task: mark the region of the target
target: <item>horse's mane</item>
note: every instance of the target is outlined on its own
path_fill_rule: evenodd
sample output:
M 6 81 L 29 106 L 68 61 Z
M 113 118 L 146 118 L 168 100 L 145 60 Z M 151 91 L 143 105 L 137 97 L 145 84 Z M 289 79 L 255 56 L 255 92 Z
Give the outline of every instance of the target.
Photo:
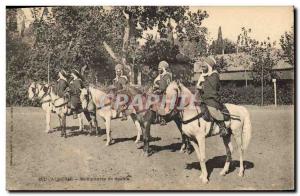
M 177 88 L 181 89 L 181 91 L 185 92 L 191 95 L 193 95 L 193 94 L 188 88 L 184 86 L 185 85 L 180 82 L 176 81 L 172 81 L 169 85 L 170 88 L 175 88 L 173 89 Z

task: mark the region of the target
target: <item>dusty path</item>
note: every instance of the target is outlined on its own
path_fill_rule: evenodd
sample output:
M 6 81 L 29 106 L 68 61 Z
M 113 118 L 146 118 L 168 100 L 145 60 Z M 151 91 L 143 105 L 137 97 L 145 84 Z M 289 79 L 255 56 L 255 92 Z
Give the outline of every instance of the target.
M 60 133 L 56 132 L 49 134 L 44 132 L 45 115 L 40 108 L 13 108 L 13 115 L 11 115 L 11 109 L 7 107 L 7 189 L 29 189 L 34 190 L 38 189 L 47 190 L 54 189 L 65 190 L 88 189 L 92 190 L 117 189 L 160 189 L 221 190 L 243 190 L 292 189 L 294 185 L 294 120 L 293 107 L 265 108 L 249 107 L 251 115 L 253 130 L 252 139 L 245 157 L 246 172 L 243 178 L 238 177 L 238 153 L 234 151 L 232 167 L 229 174 L 224 177 L 218 176 L 225 161 L 223 143 L 219 136 L 207 139 L 207 165 L 210 176 L 210 184 L 203 185 L 199 178 L 200 170 L 195 153 L 188 155 L 179 153 L 180 141 L 180 135 L 174 122 L 163 127 L 153 125 L 151 134 L 162 139 L 151 143 L 155 153 L 148 158 L 141 156 L 142 149 L 137 149 L 134 143 L 136 131 L 130 119 L 126 122 L 115 120 L 112 124 L 113 136 L 116 142 L 109 147 L 105 146 L 105 135 L 98 137 L 83 135 L 73 135 L 66 139 L 60 137 Z M 68 131 L 78 128 L 78 122 L 69 117 L 67 121 Z M 57 117 L 53 115 L 52 127 L 58 125 Z M 104 125 L 101 120 L 100 126 L 104 130 Z

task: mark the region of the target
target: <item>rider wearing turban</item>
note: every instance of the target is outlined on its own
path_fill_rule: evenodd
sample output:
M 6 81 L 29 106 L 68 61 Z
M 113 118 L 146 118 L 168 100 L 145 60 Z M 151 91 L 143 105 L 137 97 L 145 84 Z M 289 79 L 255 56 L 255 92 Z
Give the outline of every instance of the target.
M 168 73 L 169 65 L 166 61 L 161 61 L 158 66 L 159 75 L 158 75 L 154 81 L 153 90 L 154 94 L 163 95 L 165 92 L 168 86 L 172 80 L 172 75 L 169 71 Z M 162 114 L 161 115 L 160 120 L 160 124 L 162 125 L 166 125 L 166 120 L 165 120 L 163 112 L 162 111 L 158 113 Z
M 123 90 L 129 82 L 127 76 L 124 75 L 124 68 L 122 64 L 117 64 L 115 67 L 115 72 L 116 76 L 113 80 L 113 85 L 116 90 L 119 91 Z M 121 107 L 118 113 L 120 112 L 122 113 L 122 117 L 121 119 L 122 121 L 127 120 L 127 117 L 125 111 L 127 107 L 125 106 L 127 105 L 122 105 L 124 106 L 119 106 Z
M 154 81 L 154 85 L 153 86 L 155 95 L 156 94 L 163 94 L 168 86 L 172 80 L 172 76 L 170 72 L 168 72 L 169 66 L 169 64 L 165 61 L 161 61 L 158 66 L 159 75 L 158 75 Z
M 68 86 L 68 82 L 67 81 L 68 75 L 66 71 L 65 70 L 61 70 L 58 74 L 59 78 L 57 81 L 56 88 L 56 93 L 60 98 L 61 96 L 61 98 L 65 96 L 66 90 Z
M 75 119 L 77 118 L 77 114 L 81 108 L 81 104 L 80 97 L 81 89 L 85 88 L 83 83 L 81 74 L 77 70 L 73 69 L 71 73 L 72 79 L 72 80 L 70 83 L 70 92 L 71 98 L 70 98 L 71 103 L 71 107 L 73 114 L 73 118 Z
M 115 66 L 115 70 L 116 76 L 113 81 L 113 85 L 118 89 L 116 90 L 122 90 L 128 83 L 128 79 L 123 73 L 123 66 L 122 64 L 118 64 Z
M 221 136 L 225 136 L 228 134 L 228 130 L 226 128 L 224 120 L 224 116 L 222 112 L 221 112 L 223 105 L 221 102 L 221 98 L 219 94 L 220 86 L 220 81 L 218 72 L 214 69 L 216 65 L 216 61 L 213 57 L 209 56 L 204 61 L 202 65 L 202 69 L 203 73 L 200 76 L 197 84 L 197 88 L 202 91 L 202 102 L 206 105 L 208 110 L 210 114 L 214 119 L 220 128 L 220 130 Z

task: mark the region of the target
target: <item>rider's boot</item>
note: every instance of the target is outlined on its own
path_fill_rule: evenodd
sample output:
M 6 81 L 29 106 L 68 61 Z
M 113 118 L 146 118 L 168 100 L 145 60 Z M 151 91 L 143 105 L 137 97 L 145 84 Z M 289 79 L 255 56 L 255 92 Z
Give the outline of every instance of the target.
M 160 116 L 160 124 L 161 126 L 165 126 L 167 124 L 164 116 Z
M 122 113 L 122 116 L 121 121 L 126 121 L 127 120 L 127 116 L 125 112 L 125 111 L 120 112 Z
M 73 119 L 77 119 L 78 117 L 78 113 L 77 115 L 76 111 L 73 111 Z
M 229 134 L 224 121 L 218 121 L 216 122 L 219 127 L 220 131 L 220 137 L 224 137 L 228 135 Z

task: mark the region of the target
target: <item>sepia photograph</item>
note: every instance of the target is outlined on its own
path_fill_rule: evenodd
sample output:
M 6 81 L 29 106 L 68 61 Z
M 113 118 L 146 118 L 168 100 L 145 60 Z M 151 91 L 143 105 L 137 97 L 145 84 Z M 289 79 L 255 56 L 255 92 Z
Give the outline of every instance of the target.
M 295 8 L 290 6 L 24 6 L 6 6 L 6 157 L 6 191 L 13 191 L 296 191 L 296 141 L 295 104 L 296 100 L 295 45 Z

